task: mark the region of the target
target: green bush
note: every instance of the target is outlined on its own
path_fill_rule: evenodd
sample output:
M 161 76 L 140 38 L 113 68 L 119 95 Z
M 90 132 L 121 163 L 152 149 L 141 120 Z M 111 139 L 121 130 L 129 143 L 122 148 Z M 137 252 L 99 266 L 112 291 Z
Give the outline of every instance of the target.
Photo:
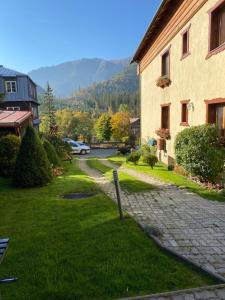
M 130 147 L 120 147 L 118 150 L 119 153 L 123 155 L 125 155 L 129 153 L 130 153 L 131 149 L 130 151 Z
M 44 140 L 43 145 L 47 155 L 48 159 L 50 163 L 53 167 L 57 167 L 60 166 L 60 160 L 53 145 L 47 140 Z
M 173 171 L 175 168 L 175 166 L 170 164 L 171 165 L 168 165 L 167 169 L 168 167 L 168 171 Z
M 70 144 L 62 140 L 60 137 L 56 136 L 50 136 L 52 137 L 48 137 L 49 142 L 54 146 L 57 154 L 59 158 L 64 159 L 65 159 L 66 156 L 70 155 L 70 154 L 72 150 Z
M 47 155 L 44 149 L 40 139 L 37 134 L 34 128 L 29 126 L 26 131 L 21 143 L 20 149 L 17 157 L 14 175 L 13 182 L 15 186 L 24 187 L 44 186 L 52 180 L 52 173 L 50 164 L 48 160 Z
M 131 163 L 137 164 L 141 156 L 142 155 L 138 152 L 132 152 L 132 154 L 131 152 L 127 158 L 127 162 L 133 162 Z
M 143 162 L 149 165 L 153 170 L 153 168 L 158 161 L 158 159 L 156 155 L 150 154 L 146 154 L 143 158 Z
M 224 148 L 220 142 L 219 131 L 215 125 L 202 125 L 185 129 L 177 135 L 175 142 L 175 149 L 176 159 L 177 163 L 193 176 L 198 176 L 202 180 L 212 182 L 214 183 L 222 172 L 224 167 L 224 161 L 225 155 Z
M 12 176 L 14 171 L 16 160 L 20 145 L 20 138 L 14 135 L 6 135 L 8 136 L 1 137 L 0 140 L 0 175 L 4 177 L 8 177 Z

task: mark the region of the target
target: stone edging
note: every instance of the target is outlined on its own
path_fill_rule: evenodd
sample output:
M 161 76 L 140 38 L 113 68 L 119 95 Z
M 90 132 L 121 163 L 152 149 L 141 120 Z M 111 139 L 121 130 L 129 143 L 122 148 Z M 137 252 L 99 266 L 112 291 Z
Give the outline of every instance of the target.
M 145 227 L 138 223 L 137 223 L 148 236 L 155 241 L 156 244 L 163 250 L 170 253 L 171 254 L 177 258 L 183 261 L 184 261 L 190 265 L 194 266 L 195 268 L 199 269 L 203 272 L 213 277 L 218 280 L 222 283 L 225 284 L 225 278 L 209 270 L 194 262 L 185 257 L 174 251 L 168 247 L 164 246 L 159 239 L 152 234 L 147 231 L 146 231 Z
M 205 290 L 209 291 L 217 289 L 225 288 L 225 284 L 221 284 L 217 285 L 205 286 L 204 287 L 189 289 L 181 290 L 170 292 L 161 293 L 148 295 L 142 296 L 133 297 L 117 299 L 120 300 L 151 300 L 151 298 L 161 297 L 178 296 L 184 294 L 189 294 L 191 293 L 205 291 Z

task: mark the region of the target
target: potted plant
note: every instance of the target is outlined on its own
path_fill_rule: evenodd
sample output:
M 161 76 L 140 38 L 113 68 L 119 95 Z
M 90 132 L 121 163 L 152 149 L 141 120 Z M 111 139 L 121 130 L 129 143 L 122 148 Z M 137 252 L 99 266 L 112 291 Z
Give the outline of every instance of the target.
M 161 76 L 157 79 L 156 84 L 158 87 L 164 88 L 170 85 L 171 83 L 171 82 L 170 78 L 166 75 L 162 76 Z
M 170 133 L 169 129 L 160 128 L 156 130 L 155 133 L 162 139 L 169 139 L 170 137 Z

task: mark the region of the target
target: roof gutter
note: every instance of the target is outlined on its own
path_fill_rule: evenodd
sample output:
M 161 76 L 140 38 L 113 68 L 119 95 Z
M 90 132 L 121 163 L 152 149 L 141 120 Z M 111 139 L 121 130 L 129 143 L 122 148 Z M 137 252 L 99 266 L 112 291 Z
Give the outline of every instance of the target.
M 164 8 L 169 1 L 170 3 L 170 0 L 163 0 L 163 1 L 159 7 L 157 12 L 153 18 L 144 36 L 135 53 L 131 61 L 131 64 L 135 62 L 139 63 L 139 58 L 140 54 L 144 47 L 144 45 L 146 41 L 151 33 L 152 29 L 154 28 L 154 24 L 159 17 Z

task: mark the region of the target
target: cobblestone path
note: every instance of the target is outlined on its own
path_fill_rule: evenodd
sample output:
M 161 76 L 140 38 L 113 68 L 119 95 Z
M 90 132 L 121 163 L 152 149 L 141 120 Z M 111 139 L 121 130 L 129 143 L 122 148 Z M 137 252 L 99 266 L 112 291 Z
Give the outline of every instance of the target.
M 225 203 L 207 200 L 187 190 L 177 188 L 176 186 L 165 184 L 146 175 L 130 169 L 122 168 L 121 170 L 140 179 L 156 186 L 156 189 L 148 192 L 130 194 L 121 190 L 122 205 L 135 220 L 147 231 L 153 236 L 156 241 L 164 247 L 212 273 L 225 280 Z M 221 287 L 217 290 L 200 290 L 200 296 L 191 292 L 180 295 L 180 294 L 161 296 L 157 296 L 139 299 L 183 299 L 187 300 L 196 299 L 225 299 L 225 286 Z M 79 167 L 97 182 L 105 193 L 116 202 L 115 186 L 99 172 L 89 167 L 84 159 L 79 161 Z M 113 166 L 109 161 L 102 160 L 103 163 Z

